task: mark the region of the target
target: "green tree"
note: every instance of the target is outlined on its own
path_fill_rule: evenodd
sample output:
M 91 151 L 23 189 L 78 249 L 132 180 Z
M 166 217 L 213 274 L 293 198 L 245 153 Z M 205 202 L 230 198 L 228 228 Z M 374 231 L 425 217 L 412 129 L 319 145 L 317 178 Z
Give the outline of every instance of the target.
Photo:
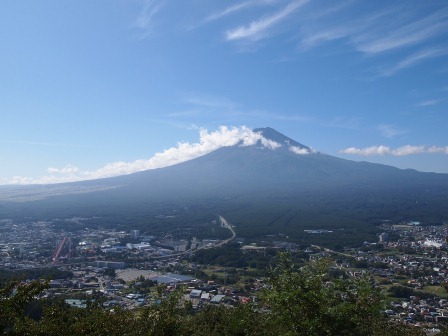
M 35 300 L 35 296 L 39 295 L 47 286 L 47 284 L 38 281 L 34 281 L 29 283 L 12 282 L 0 287 L 0 332 L 3 334 L 15 334 L 17 329 L 22 325 L 27 324 L 30 319 L 25 313 L 25 310 L 28 305 Z
M 331 273 L 331 260 L 321 260 L 299 267 L 291 261 L 288 255 L 283 253 L 278 255 L 278 267 L 272 270 L 269 286 L 263 294 L 262 301 L 229 308 L 225 306 L 208 306 L 192 315 L 192 306 L 183 300 L 181 291 L 166 295 L 163 285 L 158 287 L 161 300 L 152 306 L 138 311 L 104 309 L 100 304 L 92 304 L 83 309 L 69 307 L 62 300 L 44 304 L 43 313 L 39 319 L 32 319 L 25 313 L 25 309 L 46 286 L 42 282 L 20 283 L 13 283 L 3 286 L 0 290 L 0 333 L 8 335 L 74 335 L 117 336 L 122 335 L 135 336 L 146 335 L 150 336 L 193 335 L 201 336 L 226 335 L 257 335 L 264 336 L 291 335 L 324 336 L 328 335 L 349 336 L 373 336 L 424 335 L 420 329 L 409 327 L 399 322 L 393 323 L 386 319 L 380 312 L 384 309 L 383 296 L 368 278 L 346 279 Z
M 175 292 L 171 293 L 164 299 L 160 299 L 160 303 L 147 308 L 142 311 L 138 324 L 139 335 L 163 336 L 174 335 L 183 335 L 189 306 L 186 306 L 182 299 L 182 294 L 179 290 Z M 159 289 L 159 295 L 161 296 L 161 292 Z M 161 289 L 162 287 L 157 288 Z
M 329 276 L 331 261 L 322 259 L 299 268 L 292 263 L 287 254 L 282 253 L 278 255 L 278 267 L 273 270 L 270 280 L 270 288 L 264 292 L 264 301 L 270 309 L 269 323 L 275 330 L 277 334 L 286 335 L 305 335 L 309 336 L 338 335 L 394 335 L 393 330 L 398 329 L 406 335 L 412 335 L 417 330 L 409 330 L 403 325 L 391 325 L 382 317 L 381 312 L 383 308 L 383 297 L 378 289 L 366 278 L 335 279 Z
M 389 292 L 391 296 L 399 298 L 410 298 L 408 297 L 414 294 L 414 290 L 412 288 L 400 285 L 394 285 L 390 287 L 389 286 L 388 292 Z
M 185 335 L 208 336 L 212 335 L 229 336 L 237 335 L 244 336 L 270 335 L 272 330 L 266 323 L 266 318 L 267 314 L 258 311 L 250 304 L 240 305 L 235 308 L 230 308 L 223 306 L 207 306 L 195 315 L 189 322 L 185 331 Z
M 104 275 L 108 276 L 114 279 L 115 279 L 116 275 L 116 273 L 115 269 L 110 268 L 106 268 L 104 271 Z

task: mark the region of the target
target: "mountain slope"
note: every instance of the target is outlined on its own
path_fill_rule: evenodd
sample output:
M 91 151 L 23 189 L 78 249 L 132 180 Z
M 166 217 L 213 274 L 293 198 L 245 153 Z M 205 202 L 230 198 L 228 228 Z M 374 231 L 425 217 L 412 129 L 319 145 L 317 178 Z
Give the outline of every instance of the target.
M 396 221 L 418 220 L 428 224 L 440 224 L 448 219 L 448 174 L 423 173 L 412 170 L 403 170 L 384 165 L 346 160 L 315 152 L 310 148 L 295 141 L 270 128 L 256 129 L 264 138 L 281 146 L 271 149 L 260 141 L 256 145 L 224 147 L 193 160 L 172 166 L 113 178 L 51 186 L 41 186 L 17 188 L 3 188 L 3 195 L 23 196 L 24 191 L 36 201 L 29 202 L 0 202 L 0 216 L 7 218 L 14 216 L 30 216 L 38 218 L 66 218 L 72 216 L 97 216 L 105 219 L 103 225 L 115 225 L 119 223 L 124 228 L 140 225 L 144 229 L 154 225 L 157 214 L 176 210 L 188 224 L 220 214 L 226 215 L 231 222 L 238 225 L 238 234 L 247 237 L 257 237 L 281 233 L 299 239 L 344 239 L 348 241 L 371 238 L 376 233 L 376 226 L 384 219 Z M 322 227 L 336 231 L 331 237 L 306 238 L 302 230 Z M 188 225 L 179 220 L 175 225 Z

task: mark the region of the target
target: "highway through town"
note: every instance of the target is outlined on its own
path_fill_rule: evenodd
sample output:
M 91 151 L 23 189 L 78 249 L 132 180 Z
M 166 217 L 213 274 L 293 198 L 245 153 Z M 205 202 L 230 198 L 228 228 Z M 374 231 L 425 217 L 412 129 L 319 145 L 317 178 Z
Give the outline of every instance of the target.
M 230 230 L 232 235 L 230 238 L 221 242 L 214 246 L 221 246 L 229 242 L 235 238 L 236 236 L 236 234 L 232 226 L 224 217 L 220 216 L 219 217 L 220 221 L 222 226 Z
M 163 259 L 167 259 L 194 253 L 195 252 L 200 250 L 205 249 L 223 246 L 224 245 L 228 243 L 236 237 L 236 233 L 232 226 L 224 217 L 220 216 L 219 215 L 219 219 L 222 226 L 223 227 L 227 228 L 231 233 L 231 237 L 216 244 L 210 245 L 201 246 L 197 249 L 193 249 L 191 248 L 185 251 L 177 253 L 164 256 L 154 257 L 151 259 L 156 259 L 158 260 Z

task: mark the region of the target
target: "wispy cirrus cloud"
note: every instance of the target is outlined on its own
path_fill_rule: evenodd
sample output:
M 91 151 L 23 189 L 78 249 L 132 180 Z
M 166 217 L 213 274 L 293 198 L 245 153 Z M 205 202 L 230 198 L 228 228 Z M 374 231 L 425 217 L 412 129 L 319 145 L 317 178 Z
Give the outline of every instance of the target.
M 358 117 L 346 116 L 336 116 L 331 121 L 326 123 L 326 126 L 329 127 L 339 128 L 353 130 L 359 130 L 361 126 L 362 118 Z
M 391 125 L 385 124 L 383 124 L 378 126 L 378 129 L 382 135 L 383 136 L 387 138 L 393 138 L 396 136 L 407 133 L 407 131 L 397 128 Z
M 256 41 L 261 39 L 267 36 L 270 29 L 284 20 L 294 12 L 298 9 L 310 1 L 308 0 L 297 0 L 291 2 L 286 6 L 282 9 L 273 14 L 262 17 L 257 20 L 255 20 L 248 24 L 226 31 L 225 36 L 226 40 L 230 41 L 243 40 Z
M 345 27 L 336 27 L 328 30 L 318 31 L 307 35 L 302 39 L 301 44 L 302 49 L 309 49 L 323 43 L 335 40 L 346 38 L 351 34 L 353 28 Z
M 429 147 L 421 145 L 417 146 L 407 145 L 396 148 L 392 148 L 382 145 L 377 146 L 373 146 L 364 148 L 360 148 L 352 147 L 341 150 L 340 153 L 353 155 L 368 156 L 384 156 L 388 155 L 393 156 L 404 156 L 420 154 L 434 154 L 439 153 L 448 154 L 448 146 L 443 147 L 433 146 Z
M 186 93 L 181 98 L 182 103 L 185 103 L 189 105 L 186 109 L 170 112 L 165 115 L 172 118 L 193 118 L 197 119 L 198 116 L 202 117 L 206 117 L 212 120 L 214 119 L 220 123 L 223 123 L 223 116 L 229 117 L 239 115 L 240 112 L 237 111 L 239 105 L 231 100 L 225 97 L 201 93 Z M 232 123 L 231 121 L 225 122 L 228 123 Z
M 0 184 L 45 184 L 69 182 L 96 179 L 128 174 L 151 169 L 162 168 L 187 161 L 209 153 L 222 147 L 239 145 L 240 146 L 250 146 L 259 143 L 263 146 L 269 149 L 274 150 L 280 147 L 281 145 L 271 140 L 264 138 L 260 133 L 254 132 L 249 128 L 244 126 L 240 127 L 230 127 L 222 126 L 216 131 L 210 132 L 205 129 L 199 129 L 199 142 L 192 143 L 186 142 L 180 142 L 175 146 L 158 153 L 148 159 L 142 159 L 129 162 L 120 161 L 107 164 L 99 169 L 91 171 L 85 171 L 73 165 L 68 165 L 61 168 L 48 167 L 47 171 L 48 175 L 38 178 L 32 178 L 20 176 L 15 176 L 10 179 L 0 179 Z
M 209 94 L 199 93 L 185 93 L 181 99 L 184 103 L 192 105 L 192 108 L 171 112 L 166 115 L 172 117 L 190 118 L 191 117 L 206 116 L 219 124 L 223 122 L 223 117 L 229 119 L 225 122 L 229 124 L 245 122 L 250 123 L 256 118 L 258 120 L 264 120 L 266 124 L 273 121 L 310 122 L 314 117 L 300 113 L 290 114 L 285 114 L 272 112 L 264 110 L 252 109 L 247 109 L 240 103 L 226 97 Z
M 380 71 L 382 76 L 390 76 L 396 73 L 401 70 L 411 67 L 428 60 L 434 58 L 442 56 L 448 54 L 448 47 L 441 48 L 431 48 L 420 50 L 408 56 L 399 62 L 395 65 L 389 68 Z
M 205 23 L 218 20 L 225 17 L 239 12 L 250 8 L 275 4 L 279 0 L 252 0 L 248 1 L 244 1 L 228 7 L 220 11 L 214 13 L 205 18 L 203 22 Z
M 383 28 L 374 32 L 370 31 L 360 35 L 354 36 L 354 40 L 357 50 L 365 53 L 374 54 L 418 44 L 426 41 L 432 38 L 445 33 L 448 28 L 448 11 L 438 11 L 433 14 L 418 20 L 406 18 L 411 22 L 404 22 L 400 20 L 400 16 L 397 16 L 397 25 L 385 35 Z
M 299 114 L 289 115 L 279 113 L 275 113 L 264 111 L 248 111 L 250 112 L 245 112 L 244 115 L 249 117 L 252 118 L 262 119 L 273 120 L 278 120 L 296 122 L 307 122 L 311 120 L 312 118 L 306 115 Z
M 353 50 L 369 56 L 374 56 L 401 51 L 405 56 L 394 65 L 384 65 L 378 72 L 380 76 L 391 76 L 402 70 L 412 67 L 434 58 L 447 55 L 448 13 L 446 6 L 434 6 L 428 5 L 416 6 L 404 4 L 393 4 L 386 7 L 380 5 L 376 10 L 374 5 L 367 13 L 361 1 L 352 1 L 349 5 L 339 8 L 336 15 L 329 14 L 321 18 L 308 14 L 300 25 L 300 48 L 305 51 L 336 40 L 342 40 L 345 45 Z
M 425 107 L 438 105 L 442 100 L 440 99 L 432 99 L 430 100 L 426 100 L 419 103 L 415 106 L 421 107 Z
M 226 98 L 218 96 L 202 94 L 192 93 L 194 94 L 188 94 L 183 100 L 187 103 L 198 106 L 205 107 L 213 108 L 234 109 L 237 104 Z
M 437 11 L 420 19 L 416 18 L 422 14 L 418 12 L 407 11 L 406 15 L 402 15 L 403 8 L 399 7 L 390 7 L 388 9 L 366 14 L 361 12 L 358 18 L 354 19 L 348 19 L 343 16 L 331 20 L 312 22 L 308 22 L 310 27 L 302 26 L 302 44 L 309 47 L 317 45 L 321 43 L 338 39 L 346 38 L 351 45 L 358 51 L 367 54 L 373 55 L 417 45 L 424 43 L 440 35 L 446 34 L 448 27 L 448 10 Z M 405 62 L 414 62 L 413 58 Z
M 206 18 L 204 19 L 204 23 L 217 20 L 240 11 L 251 7 L 257 4 L 259 2 L 255 1 L 246 1 L 231 6 L 226 8 L 223 10 L 210 15 Z
M 59 147 L 78 148 L 82 148 L 87 147 L 82 145 L 72 144 L 61 142 L 52 142 L 32 141 L 11 140 L 0 140 L 0 143 L 15 145 L 37 146 L 52 147 Z M 92 146 L 87 146 L 90 148 L 92 148 Z
M 165 0 L 144 0 L 143 5 L 134 24 L 138 28 L 144 30 L 144 37 L 148 36 L 151 32 L 153 27 L 154 18 L 161 9 L 165 4 Z
M 11 144 L 28 145 L 37 146 L 41 146 L 60 147 L 71 147 L 73 146 L 68 144 L 62 143 L 51 143 L 47 142 L 31 141 L 20 141 L 9 140 L 5 141 L 1 141 L 1 142 Z

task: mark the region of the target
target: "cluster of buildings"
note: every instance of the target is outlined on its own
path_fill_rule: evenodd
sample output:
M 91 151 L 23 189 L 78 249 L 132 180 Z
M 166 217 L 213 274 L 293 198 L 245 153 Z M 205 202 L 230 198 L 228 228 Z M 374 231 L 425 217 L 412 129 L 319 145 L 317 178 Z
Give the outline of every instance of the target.
M 384 231 L 380 234 L 376 243 L 364 243 L 364 248 L 358 249 L 347 249 L 342 253 L 333 252 L 339 255 L 339 268 L 346 271 L 350 276 L 370 275 L 379 286 L 383 287 L 386 293 L 400 296 L 400 301 L 392 302 L 385 313 L 392 318 L 408 323 L 418 325 L 425 325 L 432 328 L 441 323 L 448 323 L 448 248 L 446 241 L 448 230 L 446 226 L 422 226 L 417 221 L 399 225 L 382 225 Z
M 101 298 L 102 305 L 109 310 L 117 306 L 126 309 L 132 309 L 147 305 L 157 304 L 161 298 L 173 291 L 182 288 L 184 302 L 190 301 L 192 309 L 200 309 L 206 305 L 221 304 L 233 305 L 239 302 L 247 302 L 254 299 L 240 293 L 234 288 L 220 285 L 212 281 L 202 281 L 191 276 L 175 273 L 150 270 L 131 269 L 127 268 L 118 270 L 112 275 L 103 268 L 90 266 L 71 267 L 73 275 L 70 279 L 54 279 L 49 282 L 49 289 L 44 292 L 42 297 L 63 296 L 67 304 L 79 308 L 85 308 L 89 298 L 97 300 Z M 161 297 L 155 286 L 163 289 Z
M 11 219 L 0 220 L 0 268 L 8 270 L 16 270 L 36 268 L 48 263 L 51 259 L 51 257 L 57 249 L 57 243 L 60 237 L 53 229 L 51 223 L 43 221 L 15 224 Z
M 149 235 L 143 235 L 139 230 L 121 231 L 101 228 L 95 229 L 88 229 L 84 224 L 89 218 L 71 218 L 62 221 L 66 221 L 68 227 L 73 224 L 84 228 L 74 232 L 62 229 L 54 223 L 62 220 L 15 223 L 9 219 L 0 219 L 0 269 L 9 270 L 22 270 L 46 267 L 63 263 L 73 264 L 86 262 L 100 264 L 106 262 L 117 262 L 122 264 L 111 264 L 118 268 L 122 268 L 131 266 L 140 267 L 150 260 L 167 258 L 185 255 L 197 249 L 212 247 L 222 241 L 209 239 L 199 240 L 193 237 L 190 241 L 171 236 L 157 237 Z
M 391 316 L 405 321 L 409 323 L 416 323 L 420 322 L 429 323 L 441 323 L 446 324 L 448 321 L 448 303 L 447 299 L 432 298 L 422 299 L 417 296 L 412 295 L 400 302 L 392 302 L 389 309 L 384 312 Z
M 222 241 L 214 239 L 178 239 L 172 236 L 156 237 L 142 234 L 139 230 L 121 231 L 106 229 L 82 229 L 76 232 L 64 232 L 56 228 L 51 221 L 30 222 L 19 224 L 4 218 L 0 223 L 0 270 L 18 270 L 54 267 L 73 273 L 70 278 L 52 280 L 46 295 L 65 295 L 68 304 L 82 308 L 87 303 L 78 296 L 93 294 L 103 296 L 106 309 L 118 305 L 128 309 L 156 302 L 158 298 L 147 289 L 155 284 L 163 285 L 167 293 L 181 286 L 185 289 L 184 298 L 192 303 L 194 310 L 209 304 L 231 304 L 256 300 L 247 293 L 255 293 L 257 288 L 265 285 L 262 280 L 253 283 L 246 293 L 239 293 L 235 289 L 209 281 L 203 282 L 193 276 L 182 275 L 172 271 L 183 257 L 195 251 L 220 245 Z M 448 230 L 446 226 L 428 227 L 416 221 L 395 226 L 385 221 L 376 243 L 365 242 L 364 247 L 359 249 L 346 249 L 340 253 L 313 245 L 304 250 L 312 259 L 331 254 L 336 257 L 338 268 L 350 276 L 370 275 L 386 291 L 393 286 L 403 292 L 402 300 L 392 303 L 384 313 L 407 323 L 422 324 L 435 328 L 439 323 L 448 323 Z M 266 247 L 248 243 L 239 237 L 235 239 L 244 252 L 266 252 Z M 277 249 L 284 249 L 294 252 L 299 250 L 299 245 L 286 241 L 274 241 L 268 246 Z M 306 234 L 316 234 L 324 231 L 306 230 Z M 83 219 L 78 218 L 72 220 L 82 224 Z

